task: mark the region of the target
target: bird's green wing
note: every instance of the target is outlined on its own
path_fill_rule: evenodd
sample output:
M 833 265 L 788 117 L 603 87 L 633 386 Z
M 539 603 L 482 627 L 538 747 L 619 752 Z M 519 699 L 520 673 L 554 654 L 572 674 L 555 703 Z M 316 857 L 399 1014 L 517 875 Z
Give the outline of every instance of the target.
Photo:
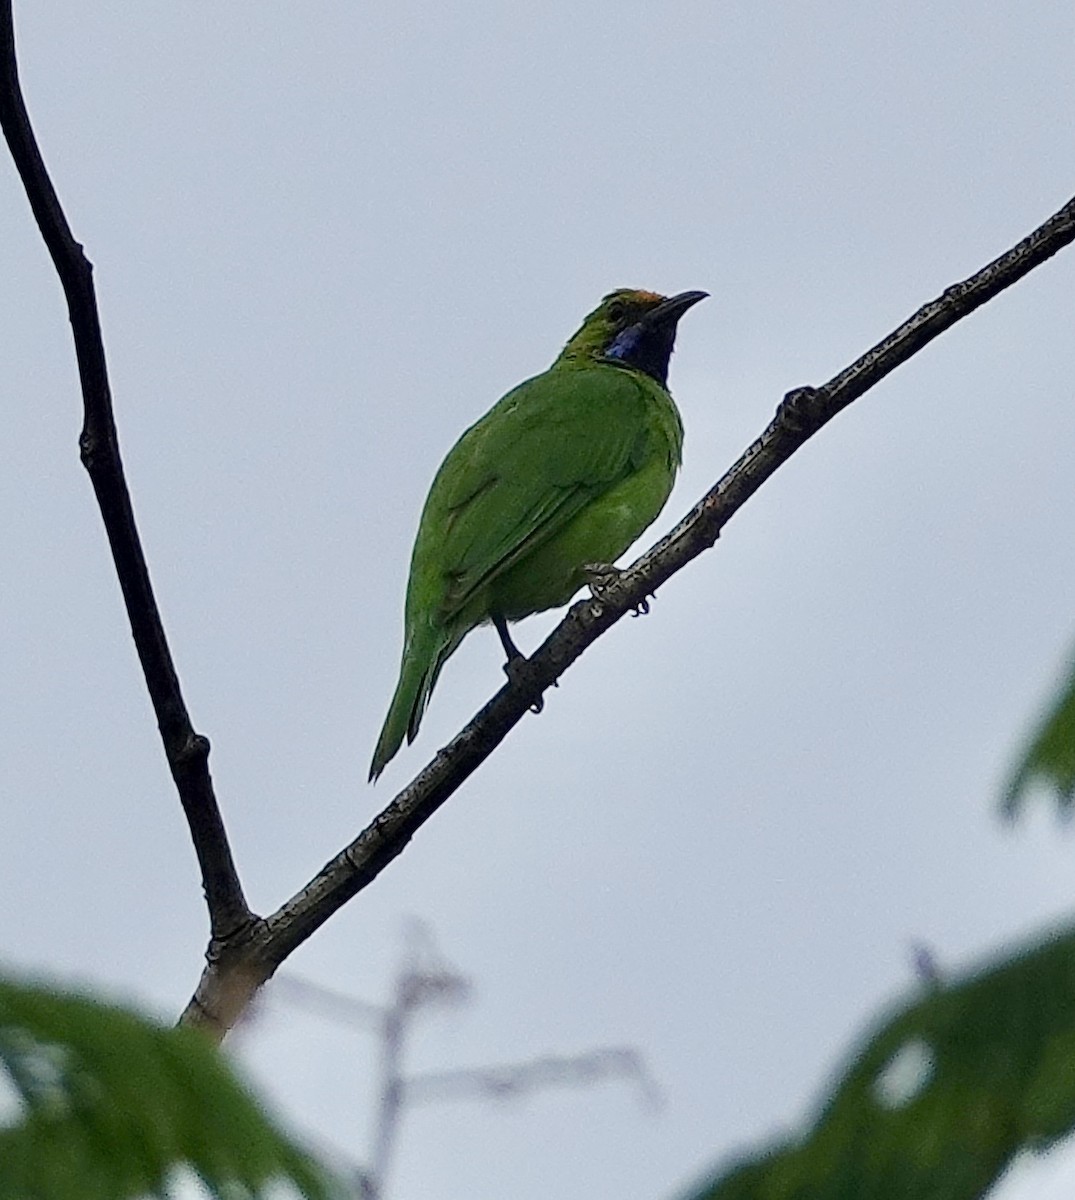
M 432 487 L 420 529 L 415 564 L 427 580 L 435 573 L 441 585 L 440 610 L 447 619 L 463 608 L 476 591 L 564 527 L 593 498 L 600 495 L 639 464 L 647 448 L 647 410 L 654 402 L 650 392 L 659 386 L 617 366 L 555 368 L 518 386 L 464 434 L 446 459 Z

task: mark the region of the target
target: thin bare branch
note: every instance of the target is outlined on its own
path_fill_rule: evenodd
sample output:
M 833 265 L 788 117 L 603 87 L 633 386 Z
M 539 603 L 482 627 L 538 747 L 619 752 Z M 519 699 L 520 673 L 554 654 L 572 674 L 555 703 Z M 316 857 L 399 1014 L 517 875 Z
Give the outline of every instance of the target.
M 208 770 L 209 741 L 192 728 L 159 614 L 137 528 L 121 461 L 90 262 L 73 236 L 39 150 L 23 98 L 19 80 L 10 0 L 0 0 L 0 125 L 66 296 L 76 352 L 84 407 L 84 423 L 80 439 L 81 458 L 89 474 L 105 526 L 134 639 L 169 764 L 190 829 L 201 872 L 215 943 L 251 925 L 252 917 L 243 895 Z
M 652 1110 L 660 1109 L 663 1097 L 640 1052 L 631 1046 L 603 1047 L 572 1055 L 547 1055 L 515 1063 L 408 1074 L 403 1069 L 404 1052 L 413 1022 L 421 1010 L 467 1000 L 471 990 L 468 979 L 447 961 L 436 945 L 430 928 L 423 922 L 411 923 L 410 948 L 397 975 L 390 1004 L 376 1006 L 288 974 L 274 976 L 272 987 L 261 995 L 278 993 L 281 982 L 287 985 L 282 998 L 298 1003 L 336 1022 L 378 1032 L 381 1058 L 377 1089 L 378 1101 L 369 1166 L 356 1172 L 363 1200 L 380 1200 L 407 1107 L 413 1104 L 471 1099 L 506 1100 L 553 1088 L 580 1087 L 615 1078 L 634 1080 L 644 1103 Z
M 537 1091 L 554 1087 L 585 1086 L 608 1078 L 627 1078 L 635 1080 L 647 1105 L 652 1108 L 660 1107 L 661 1095 L 638 1051 L 630 1047 L 607 1047 L 570 1056 L 546 1056 L 519 1063 L 486 1067 L 428 1072 L 410 1076 L 404 1082 L 404 1100 L 411 1103 L 480 1098 L 512 1099 Z

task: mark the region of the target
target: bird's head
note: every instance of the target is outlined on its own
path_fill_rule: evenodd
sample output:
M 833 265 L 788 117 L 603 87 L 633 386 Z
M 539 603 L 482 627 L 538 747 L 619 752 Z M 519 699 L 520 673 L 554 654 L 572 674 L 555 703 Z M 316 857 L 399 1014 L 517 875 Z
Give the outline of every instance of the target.
M 669 297 L 641 290 L 619 289 L 604 297 L 599 306 L 589 314 L 563 350 L 561 360 L 608 361 L 643 371 L 665 385 L 678 322 L 688 308 L 709 295 L 702 291 L 688 291 Z

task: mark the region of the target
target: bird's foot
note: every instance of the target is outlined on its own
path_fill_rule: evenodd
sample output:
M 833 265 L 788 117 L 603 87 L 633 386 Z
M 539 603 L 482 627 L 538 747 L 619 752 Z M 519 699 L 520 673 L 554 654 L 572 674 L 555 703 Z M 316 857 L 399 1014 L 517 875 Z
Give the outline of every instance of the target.
M 611 564 L 603 563 L 591 563 L 583 566 L 582 573 L 594 599 L 600 602 L 610 599 L 613 591 L 622 578 L 623 571 Z
M 778 406 L 776 414 L 777 420 L 792 434 L 811 434 L 821 425 L 821 408 L 822 394 L 818 389 L 811 386 L 804 386 L 788 392 Z
M 533 682 L 533 675 L 530 661 L 519 652 L 505 661 L 503 669 L 511 684 L 517 686 L 526 688 Z M 543 697 L 539 696 L 530 707 L 530 711 L 536 714 L 540 713 L 544 707 Z
M 499 614 L 492 614 L 492 621 L 501 641 L 506 657 L 506 661 L 503 669 L 512 685 L 527 687 L 534 681 L 530 661 L 516 646 L 508 631 L 506 619 Z M 537 700 L 530 706 L 530 710 L 536 714 L 542 712 L 544 705 L 543 698 L 539 695 Z M 554 687 L 558 685 L 554 680 Z
M 602 602 L 612 599 L 615 588 L 622 580 L 626 572 L 610 564 L 594 563 L 583 566 L 583 575 L 595 600 Z M 649 599 L 644 596 L 632 610 L 632 616 L 646 615 L 650 610 Z

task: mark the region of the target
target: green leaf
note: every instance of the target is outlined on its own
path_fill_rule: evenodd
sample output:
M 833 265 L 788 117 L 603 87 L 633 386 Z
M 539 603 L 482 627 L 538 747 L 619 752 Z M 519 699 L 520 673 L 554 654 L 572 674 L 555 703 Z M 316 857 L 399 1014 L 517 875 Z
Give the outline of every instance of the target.
M 890 1018 L 865 1042 L 810 1129 L 801 1138 L 775 1144 L 731 1167 L 690 1193 L 692 1200 L 975 1200 L 985 1194 L 1018 1152 L 1044 1149 L 1075 1127 L 1075 930 L 1065 930 L 957 985 L 938 988 Z
M 1036 782 L 1044 783 L 1055 791 L 1059 810 L 1066 815 L 1070 814 L 1075 798 L 1075 663 L 1068 677 L 1048 711 L 1009 784 L 1003 802 L 1003 810 L 1009 817 L 1017 814 L 1031 785 Z
M 281 1183 L 311 1200 L 326 1200 L 339 1193 L 327 1174 L 273 1126 L 212 1045 L 198 1032 L 159 1027 L 133 1012 L 44 986 L 19 983 L 0 977 L 0 1122 L 0 1198 L 24 1200 L 123 1200 L 128 1197 L 167 1196 L 182 1169 L 199 1179 L 208 1193 L 223 1200 L 244 1200 L 265 1194 L 270 1184 L 278 1197 Z

